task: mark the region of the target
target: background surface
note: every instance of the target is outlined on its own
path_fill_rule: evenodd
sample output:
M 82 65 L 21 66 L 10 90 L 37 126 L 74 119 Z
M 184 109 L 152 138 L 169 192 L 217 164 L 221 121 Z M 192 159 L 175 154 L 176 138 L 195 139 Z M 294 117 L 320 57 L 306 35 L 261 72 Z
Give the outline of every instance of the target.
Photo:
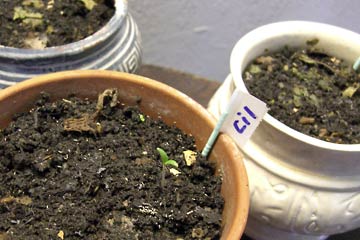
M 229 61 L 231 50 L 240 37 L 256 27 L 273 22 L 288 20 L 306 20 L 326 23 L 342 27 L 360 33 L 360 26 L 358 19 L 360 15 L 360 1 L 354 0 L 305 0 L 301 1 L 291 0 L 128 0 L 130 13 L 133 15 L 142 35 L 143 57 L 143 63 L 154 64 L 169 67 L 199 75 L 214 80 L 223 81 L 229 72 Z

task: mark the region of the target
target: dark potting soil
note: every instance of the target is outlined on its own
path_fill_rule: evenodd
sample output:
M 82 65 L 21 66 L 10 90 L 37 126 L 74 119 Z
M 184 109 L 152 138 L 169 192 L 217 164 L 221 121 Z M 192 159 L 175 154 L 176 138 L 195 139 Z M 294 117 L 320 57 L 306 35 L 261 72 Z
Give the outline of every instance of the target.
M 88 100 L 82 100 L 72 97 L 51 103 L 45 93 L 30 112 L 19 114 L 9 126 L 1 131 L 0 152 L 0 239 L 186 239 L 219 239 L 221 231 L 221 215 L 223 208 L 223 200 L 220 194 L 221 178 L 214 176 L 214 167 L 197 152 L 193 137 L 185 134 L 173 126 L 168 126 L 159 119 L 154 120 L 142 114 L 136 106 L 116 105 L 116 95 L 104 95 L 104 105 Z M 165 180 L 161 185 L 163 166 L 156 148 L 161 148 L 180 165 L 175 169 L 181 172 L 178 176 L 171 174 L 169 165 L 164 168 Z M 183 153 L 186 149 L 197 153 L 196 162 L 190 166 L 185 163 Z
M 97 31 L 107 23 L 114 14 L 115 10 L 114 4 L 114 0 L 21 0 L 0 0 L 0 45 L 21 48 L 42 48 L 62 45 L 78 41 L 91 35 Z
M 306 49 L 291 49 L 285 46 L 281 51 L 274 53 L 266 53 L 253 61 L 245 70 L 243 76 L 244 81 L 250 93 L 267 103 L 270 115 L 292 128 L 306 134 L 325 141 L 344 144 L 360 144 L 360 75 L 353 70 L 351 66 L 346 65 L 343 60 L 329 55 L 310 46 Z

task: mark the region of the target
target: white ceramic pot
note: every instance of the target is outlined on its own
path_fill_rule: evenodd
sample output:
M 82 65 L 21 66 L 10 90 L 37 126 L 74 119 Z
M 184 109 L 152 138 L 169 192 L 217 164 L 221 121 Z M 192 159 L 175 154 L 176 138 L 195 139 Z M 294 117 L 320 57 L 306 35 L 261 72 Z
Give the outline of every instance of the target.
M 248 235 L 258 240 L 307 239 L 324 239 L 330 235 L 348 231 L 360 227 L 360 144 L 335 144 L 316 139 L 292 129 L 271 116 L 267 113 L 247 144 L 242 148 L 249 177 L 251 195 L 250 214 L 246 231 Z M 263 26 L 252 31 L 239 40 L 232 51 L 230 63 L 231 73 L 210 101 L 208 109 L 217 119 L 225 109 L 234 88 L 240 88 L 247 91 L 242 78 L 242 73 L 246 66 L 258 56 L 262 55 L 265 49 L 272 51 L 278 50 L 286 45 L 293 47 L 305 47 L 307 40 L 320 39 L 317 47 L 352 64 L 360 55 L 360 35 L 350 31 L 333 26 L 318 23 L 297 21 L 275 23 Z

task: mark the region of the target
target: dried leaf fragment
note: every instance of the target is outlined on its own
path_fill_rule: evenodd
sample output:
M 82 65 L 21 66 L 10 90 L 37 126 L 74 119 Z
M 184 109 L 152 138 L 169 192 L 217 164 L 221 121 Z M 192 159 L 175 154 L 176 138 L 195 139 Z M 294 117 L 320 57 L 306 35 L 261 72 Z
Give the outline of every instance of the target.
M 305 54 L 296 54 L 295 56 L 301 61 L 310 65 L 320 65 L 327 69 L 328 70 L 332 73 L 335 73 L 335 71 L 332 67 L 327 64 L 320 61 L 318 61 L 310 57 Z
M 0 199 L 0 204 L 13 202 L 15 198 L 11 196 L 7 197 L 5 197 Z
M 24 38 L 24 43 L 27 48 L 36 49 L 42 49 L 46 48 L 46 47 L 48 40 L 47 36 L 46 35 L 43 35 L 34 37 L 29 37 L 25 39 Z
M 330 59 L 334 64 L 339 65 L 341 62 L 338 58 L 334 57 L 333 57 Z
M 48 9 L 48 10 L 53 8 L 54 4 L 54 0 L 50 0 L 47 4 L 46 9 Z
M 33 6 L 35 8 L 39 9 L 44 7 L 44 4 L 42 0 L 24 0 L 22 3 L 23 6 Z
M 318 84 L 322 90 L 326 91 L 330 91 L 331 89 L 329 80 L 324 79 L 320 79 L 322 80 L 319 80 Z
M 59 238 L 63 240 L 64 238 L 64 232 L 61 230 L 60 230 L 57 235 Z
M 258 57 L 255 61 L 257 62 L 255 63 L 263 64 L 267 64 L 265 65 L 271 64 L 274 59 L 272 58 L 274 57 L 268 56 L 262 56 Z
M 296 108 L 297 107 L 298 108 L 302 106 L 303 105 L 301 97 L 297 95 L 294 95 L 293 98 L 293 102 Z
M 302 124 L 313 124 L 315 121 L 316 120 L 312 117 L 302 117 L 299 119 L 299 123 Z
M 305 63 L 310 64 L 316 64 L 319 62 L 315 60 L 304 54 L 298 54 L 297 57 L 298 59 Z
M 134 225 L 133 221 L 130 217 L 126 216 L 121 216 L 120 221 L 121 221 L 121 225 L 120 227 L 121 231 L 132 231 L 134 227 Z
M 181 174 L 181 172 L 173 168 L 169 168 L 171 169 L 169 170 L 171 174 L 175 175 L 173 176 L 179 176 L 177 175 Z
M 146 157 L 141 157 L 143 158 L 136 158 L 135 160 L 135 164 L 139 166 L 142 165 L 150 164 L 150 163 L 154 161 L 150 158 Z
M 32 18 L 42 18 L 42 14 L 40 13 L 36 13 L 28 11 L 21 7 L 15 7 L 14 9 L 14 13 L 13 20 L 19 19 Z
M 7 233 L 4 232 L 0 232 L 0 240 L 10 240 L 10 238 Z
M 98 128 L 95 122 L 95 118 L 94 115 L 87 114 L 83 114 L 81 118 L 69 118 L 64 120 L 64 130 L 66 131 L 81 132 L 85 132 L 98 133 L 98 130 L 101 128 Z
M 115 225 L 114 224 L 114 220 L 115 222 L 114 218 L 111 218 L 107 220 L 108 224 L 111 226 Z
M 110 103 L 110 107 L 115 107 L 118 103 L 118 90 L 114 88 L 110 88 L 112 89 L 107 89 L 102 92 L 104 93 L 99 94 L 98 99 L 98 101 L 96 107 L 97 111 L 101 111 L 103 109 L 104 105 L 105 98 L 107 97 L 111 98 Z
M 14 202 L 24 205 L 28 205 L 32 203 L 32 199 L 29 197 L 28 196 L 18 197 L 8 196 L 10 197 L 5 197 L 0 199 L 0 204 L 4 204 Z
M 312 94 L 309 96 L 309 102 L 313 105 L 317 107 L 321 106 L 320 105 L 320 101 L 317 97 L 316 95 Z
M 28 11 L 21 7 L 15 7 L 14 9 L 14 13 L 13 20 L 20 19 L 21 19 L 24 24 L 30 25 L 33 27 L 35 27 L 42 24 L 42 19 L 43 17 L 41 13 L 39 13 Z
M 189 150 L 185 150 L 187 151 L 183 151 L 185 161 L 187 166 L 189 166 L 193 165 L 196 161 L 197 153 L 193 151 Z
M 250 64 L 249 71 L 251 74 L 256 74 L 261 72 L 261 68 L 257 65 L 253 64 L 251 66 Z
M 326 136 L 328 132 L 326 128 L 321 128 L 319 131 L 319 132 L 318 136 L 321 137 L 322 137 Z
M 359 83 L 354 83 L 353 85 L 348 87 L 342 92 L 342 96 L 344 97 L 348 97 L 350 98 L 355 94 L 358 89 L 359 89 L 360 85 Z
M 200 239 L 204 237 L 205 235 L 204 231 L 200 228 L 194 228 L 192 231 L 192 238 L 195 238 Z
M 55 31 L 53 26 L 52 25 L 48 25 L 46 31 L 47 34 L 51 34 Z
M 32 203 L 32 199 L 30 197 L 26 196 L 23 197 L 15 198 L 15 201 L 20 204 L 24 205 L 28 205 Z
M 110 107 L 115 107 L 118 103 L 118 93 L 117 89 L 106 89 L 103 93 L 99 94 L 95 112 L 93 114 L 85 113 L 79 118 L 71 118 L 65 119 L 63 124 L 64 126 L 64 130 L 66 131 L 85 132 L 90 132 L 94 134 L 103 132 L 102 131 L 102 127 L 100 123 L 95 121 L 97 118 L 100 112 L 104 107 L 105 102 L 109 97 L 110 99 Z
M 98 4 L 93 0 L 81 0 L 84 4 L 86 8 L 90 11 Z

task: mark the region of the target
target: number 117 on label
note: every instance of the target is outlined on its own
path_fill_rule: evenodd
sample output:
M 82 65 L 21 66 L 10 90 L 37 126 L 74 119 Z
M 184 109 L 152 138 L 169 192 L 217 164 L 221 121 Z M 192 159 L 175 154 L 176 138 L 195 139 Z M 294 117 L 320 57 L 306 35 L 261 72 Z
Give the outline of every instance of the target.
M 222 126 L 221 131 L 226 133 L 232 137 L 236 141 L 239 146 L 243 146 L 251 136 L 257 127 L 268 110 L 265 103 L 261 101 L 255 97 L 243 91 L 236 89 L 233 94 L 228 105 L 228 114 Z

